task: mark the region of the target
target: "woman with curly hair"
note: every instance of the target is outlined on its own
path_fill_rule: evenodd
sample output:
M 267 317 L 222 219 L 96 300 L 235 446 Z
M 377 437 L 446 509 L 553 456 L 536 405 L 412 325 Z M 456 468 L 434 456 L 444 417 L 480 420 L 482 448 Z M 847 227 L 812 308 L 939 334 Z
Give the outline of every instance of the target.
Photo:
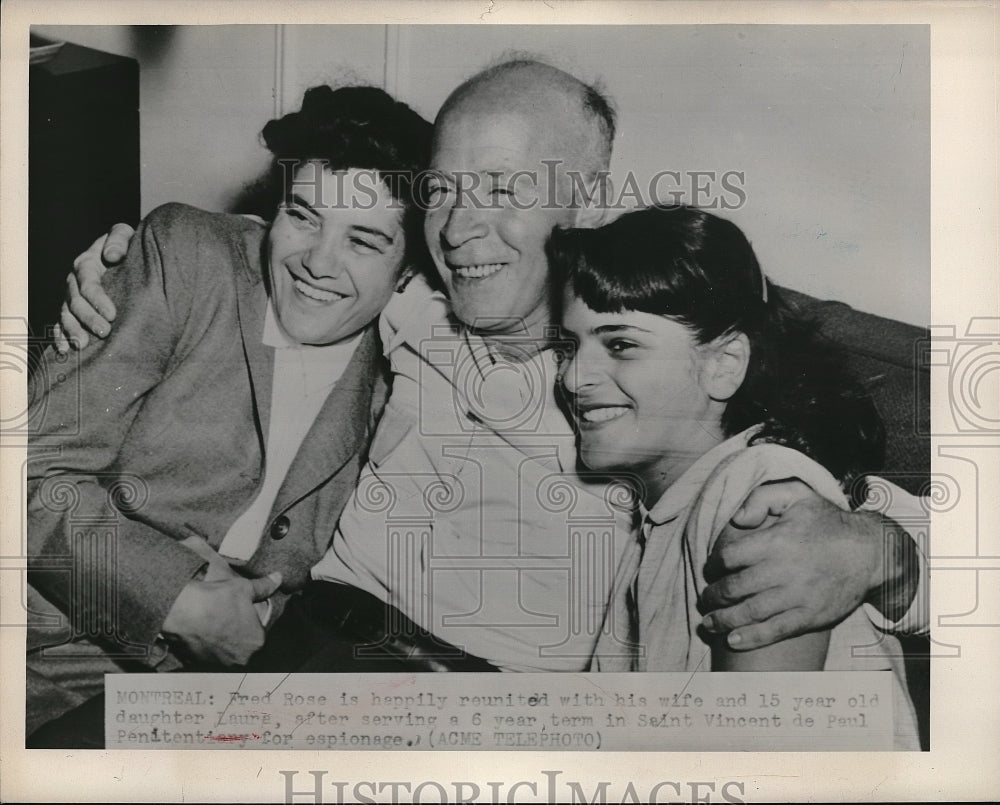
M 170 203 L 149 213 L 132 240 L 124 270 L 109 273 L 103 282 L 120 313 L 107 340 L 94 340 L 55 378 L 41 371 L 33 380 L 32 411 L 42 424 L 32 440 L 27 471 L 30 609 L 63 629 L 32 619 L 29 637 L 28 729 L 101 691 L 104 673 L 132 669 L 209 668 L 243 664 L 264 641 L 264 623 L 275 619 L 286 596 L 301 588 L 331 539 L 334 525 L 354 486 L 386 394 L 382 351 L 375 322 L 424 249 L 413 181 L 427 164 L 432 125 L 376 87 L 316 87 L 306 91 L 301 110 L 270 122 L 262 130 L 282 196 L 271 224 Z M 111 523 L 106 542 L 77 528 L 81 521 Z M 46 572 L 49 557 L 72 556 L 74 573 Z

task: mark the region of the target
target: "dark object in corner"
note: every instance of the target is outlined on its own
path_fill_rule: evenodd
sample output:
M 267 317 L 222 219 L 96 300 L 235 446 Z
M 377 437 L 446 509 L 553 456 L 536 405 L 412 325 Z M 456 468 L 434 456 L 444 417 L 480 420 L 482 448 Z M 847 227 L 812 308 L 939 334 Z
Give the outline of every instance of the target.
M 28 306 L 30 334 L 37 338 L 45 337 L 45 327 L 56 323 L 65 292 L 66 277 L 72 268 L 74 258 L 116 222 L 138 223 L 140 210 L 139 117 L 139 73 L 137 61 L 66 42 L 48 60 L 29 67 L 29 177 Z

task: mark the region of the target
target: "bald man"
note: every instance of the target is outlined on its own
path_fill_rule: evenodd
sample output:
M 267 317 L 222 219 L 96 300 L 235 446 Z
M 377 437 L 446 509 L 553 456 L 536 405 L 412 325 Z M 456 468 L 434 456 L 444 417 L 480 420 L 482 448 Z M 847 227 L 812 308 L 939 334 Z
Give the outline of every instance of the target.
M 274 663 L 288 662 L 287 650 L 302 642 L 293 621 L 319 623 L 312 636 L 351 620 L 355 589 L 365 591 L 404 613 L 406 630 L 414 626 L 506 670 L 580 670 L 585 668 L 602 623 L 613 570 L 631 529 L 629 506 L 612 484 L 577 472 L 574 436 L 554 394 L 558 341 L 553 334 L 544 243 L 554 226 L 594 226 L 602 220 L 598 188 L 610 157 L 615 121 L 604 97 L 574 77 L 536 61 L 503 63 L 468 80 L 448 97 L 436 121 L 425 231 L 431 256 L 448 296 L 417 280 L 385 310 L 382 325 L 383 344 L 393 370 L 393 390 L 354 498 L 344 511 L 330 550 L 316 568 L 297 610 L 290 608 L 268 639 Z M 835 622 L 867 600 L 892 620 L 904 613 L 914 596 L 918 576 L 912 541 L 871 514 L 842 514 L 794 482 L 758 490 L 746 505 L 743 525 L 774 518 L 754 535 L 734 530 L 719 541 L 715 565 L 731 574 L 709 589 L 705 601 L 720 608 L 705 625 L 728 631 L 733 646 L 750 648 Z M 333 653 L 307 670 L 340 670 L 344 653 Z M 81 284 L 90 286 L 103 269 L 91 260 L 80 268 Z M 607 623 L 606 628 L 625 637 L 626 624 Z M 366 649 L 373 657 L 392 637 Z M 71 310 L 83 313 L 79 297 Z
M 581 670 L 586 667 L 602 622 L 618 554 L 630 537 L 631 511 L 609 500 L 608 480 L 577 473 L 573 430 L 556 402 L 556 357 L 544 246 L 554 226 L 595 226 L 603 211 L 573 196 L 572 172 L 586 184 L 607 169 L 615 122 L 603 97 L 567 74 L 536 62 L 506 63 L 463 84 L 447 100 L 436 122 L 425 228 L 428 246 L 447 295 L 413 284 L 383 314 L 383 343 L 393 371 L 392 394 L 354 497 L 342 516 L 330 550 L 313 571 L 314 578 L 358 586 L 393 605 L 429 632 L 507 671 Z

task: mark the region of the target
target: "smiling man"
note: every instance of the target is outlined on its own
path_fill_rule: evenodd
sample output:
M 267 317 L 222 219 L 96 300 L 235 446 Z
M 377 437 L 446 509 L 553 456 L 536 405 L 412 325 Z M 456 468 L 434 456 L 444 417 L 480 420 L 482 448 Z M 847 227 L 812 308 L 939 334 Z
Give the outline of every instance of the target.
M 425 630 L 501 668 L 513 670 L 580 670 L 586 667 L 602 619 L 615 564 L 630 531 L 630 512 L 607 503 L 608 480 L 577 474 L 573 431 L 554 394 L 557 368 L 544 246 L 553 227 L 596 224 L 602 211 L 574 200 L 569 170 L 591 179 L 607 169 L 614 129 L 613 115 L 601 95 L 572 77 L 546 65 L 528 62 L 501 65 L 456 89 L 437 117 L 425 225 L 427 244 L 447 297 L 415 282 L 385 310 L 382 328 L 383 342 L 393 370 L 393 390 L 356 494 L 344 511 L 331 550 L 313 572 L 314 578 L 358 586 L 395 606 Z M 580 522 L 600 527 L 600 537 L 581 529 Z M 571 489 L 572 506 L 562 505 L 558 495 Z
M 588 226 L 598 223 L 604 212 L 574 197 L 571 173 L 585 178 L 588 188 L 608 169 L 615 121 L 604 97 L 566 73 L 537 64 L 510 64 L 478 76 L 452 93 L 437 117 L 431 168 L 440 174 L 432 186 L 425 228 L 433 261 L 446 286 L 455 318 L 494 340 L 510 333 L 527 334 L 544 344 L 544 328 L 550 324 L 548 269 L 543 245 L 556 226 Z

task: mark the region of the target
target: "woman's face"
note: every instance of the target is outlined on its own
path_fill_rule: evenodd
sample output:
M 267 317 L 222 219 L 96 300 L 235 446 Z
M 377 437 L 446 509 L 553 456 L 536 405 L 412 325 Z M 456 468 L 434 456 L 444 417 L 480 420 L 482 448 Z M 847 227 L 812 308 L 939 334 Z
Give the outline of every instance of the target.
M 323 168 L 317 161 L 303 163 L 295 172 L 287 201 L 283 202 L 269 231 L 268 258 L 275 312 L 282 328 L 291 339 L 301 344 L 324 345 L 345 339 L 365 327 L 384 309 L 396 285 L 404 255 L 403 209 L 373 172 L 354 169 L 334 172 Z
M 567 294 L 562 326 L 575 346 L 559 369 L 579 430 L 579 457 L 589 468 L 602 472 L 628 472 L 638 475 L 655 498 L 690 464 L 718 442 L 721 410 L 706 391 L 705 374 L 710 360 L 708 347 L 698 345 L 688 329 L 676 321 L 643 312 L 597 313 L 576 297 Z

